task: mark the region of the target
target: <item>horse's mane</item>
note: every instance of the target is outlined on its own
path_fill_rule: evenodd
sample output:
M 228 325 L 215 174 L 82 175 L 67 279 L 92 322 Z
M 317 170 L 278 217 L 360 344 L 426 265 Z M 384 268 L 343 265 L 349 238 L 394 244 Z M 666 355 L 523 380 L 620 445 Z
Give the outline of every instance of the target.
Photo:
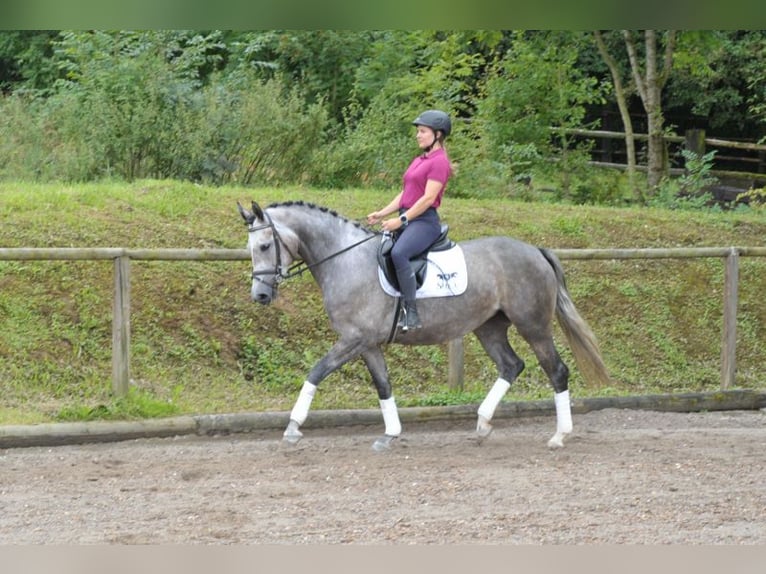
M 336 211 L 326 207 L 317 205 L 313 203 L 300 200 L 271 203 L 267 208 L 290 207 L 304 207 L 310 209 L 317 210 L 323 213 L 330 215 L 367 232 L 375 233 L 373 230 L 357 221 L 353 221 L 341 215 Z

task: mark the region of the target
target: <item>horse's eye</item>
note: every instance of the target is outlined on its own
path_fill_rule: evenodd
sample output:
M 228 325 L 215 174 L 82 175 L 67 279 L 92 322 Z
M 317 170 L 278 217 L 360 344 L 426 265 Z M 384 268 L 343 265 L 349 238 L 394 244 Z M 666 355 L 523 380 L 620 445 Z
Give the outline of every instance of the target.
M 270 243 L 265 243 L 267 244 L 263 244 L 260 246 L 260 250 L 263 252 L 267 251 L 270 247 Z

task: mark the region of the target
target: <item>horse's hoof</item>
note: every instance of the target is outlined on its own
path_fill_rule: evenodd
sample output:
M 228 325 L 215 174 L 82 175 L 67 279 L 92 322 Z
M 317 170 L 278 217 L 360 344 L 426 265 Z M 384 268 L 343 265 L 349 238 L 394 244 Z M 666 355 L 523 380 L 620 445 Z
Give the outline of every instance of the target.
M 564 447 L 564 439 L 566 435 L 565 433 L 557 432 L 548 442 L 547 444 L 550 449 L 558 449 Z
M 493 428 L 488 419 L 482 416 L 479 416 L 478 419 L 476 432 L 479 439 L 484 439 L 488 437 L 492 432 Z
M 385 435 L 377 439 L 376 439 L 372 446 L 372 449 L 377 452 L 385 452 L 391 449 L 391 445 L 397 437 L 389 435 Z
M 283 437 L 283 443 L 287 444 L 291 446 L 297 445 L 303 437 L 303 434 L 299 431 L 295 429 L 289 429 L 284 432 Z

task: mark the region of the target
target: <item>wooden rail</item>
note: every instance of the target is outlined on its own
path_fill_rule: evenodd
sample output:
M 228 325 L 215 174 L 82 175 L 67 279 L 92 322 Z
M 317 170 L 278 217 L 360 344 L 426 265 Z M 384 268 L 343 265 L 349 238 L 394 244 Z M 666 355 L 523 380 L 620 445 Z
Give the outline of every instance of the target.
M 114 267 L 114 287 L 112 333 L 112 387 L 115 394 L 124 395 L 128 392 L 130 376 L 130 306 L 131 260 L 158 261 L 229 261 L 250 260 L 246 249 L 139 249 L 117 248 L 0 248 L 0 260 L 112 260 Z M 586 260 L 722 258 L 725 262 L 725 278 L 723 306 L 724 319 L 721 352 L 721 389 L 728 389 L 734 385 L 736 369 L 736 345 L 739 269 L 740 257 L 766 257 L 766 247 L 708 247 L 702 248 L 599 249 L 563 249 L 553 250 L 561 259 Z M 449 344 L 449 385 L 455 388 L 463 388 L 463 339 L 456 339 Z
M 720 161 L 724 160 L 754 164 L 757 170 L 753 172 L 711 169 L 709 174 L 722 178 L 746 179 L 760 182 L 766 180 L 766 145 L 755 143 L 706 137 L 704 130 L 694 129 L 686 131 L 685 136 L 664 134 L 663 141 L 673 143 L 685 143 L 686 147 L 702 156 L 705 152 L 706 146 L 733 149 L 757 153 L 759 157 L 716 156 L 715 161 Z M 591 130 L 576 128 L 557 128 L 551 127 L 551 132 L 564 134 L 593 139 L 608 139 L 625 140 L 626 134 L 622 132 L 603 130 Z M 626 164 L 609 161 L 594 161 L 588 161 L 589 165 L 624 170 L 628 169 Z M 672 175 L 679 175 L 685 173 L 685 168 L 669 168 L 668 172 Z M 632 136 L 638 141 L 648 141 L 648 134 L 636 133 Z M 636 169 L 643 172 L 648 169 L 646 165 L 637 165 Z
M 551 128 L 551 131 L 586 137 L 624 140 L 626 136 L 625 132 L 621 132 L 602 130 L 590 130 L 574 128 Z M 746 142 L 703 137 L 704 143 L 712 146 L 721 147 L 751 151 L 766 151 L 766 145 Z M 663 135 L 663 140 L 668 142 L 679 143 L 686 141 L 688 136 L 672 135 Z M 648 134 L 634 133 L 634 139 L 641 141 L 648 140 Z

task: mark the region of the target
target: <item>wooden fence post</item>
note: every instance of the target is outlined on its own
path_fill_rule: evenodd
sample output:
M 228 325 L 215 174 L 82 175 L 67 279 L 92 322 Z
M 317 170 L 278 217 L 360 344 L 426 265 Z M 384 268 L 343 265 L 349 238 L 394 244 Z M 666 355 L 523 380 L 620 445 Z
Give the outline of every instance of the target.
M 130 256 L 122 255 L 114 259 L 114 282 L 112 358 L 112 390 L 118 396 L 125 396 L 128 392 L 130 376 Z
M 462 391 L 464 382 L 464 338 L 452 339 L 448 344 L 448 385 L 450 389 Z
M 721 360 L 721 388 L 726 389 L 734 385 L 736 373 L 737 312 L 738 296 L 739 253 L 737 249 L 732 247 L 725 261 L 725 279 L 723 309 L 723 326 Z
M 706 134 L 705 129 L 690 129 L 685 131 L 685 148 L 701 157 L 705 154 L 706 144 L 705 140 Z

